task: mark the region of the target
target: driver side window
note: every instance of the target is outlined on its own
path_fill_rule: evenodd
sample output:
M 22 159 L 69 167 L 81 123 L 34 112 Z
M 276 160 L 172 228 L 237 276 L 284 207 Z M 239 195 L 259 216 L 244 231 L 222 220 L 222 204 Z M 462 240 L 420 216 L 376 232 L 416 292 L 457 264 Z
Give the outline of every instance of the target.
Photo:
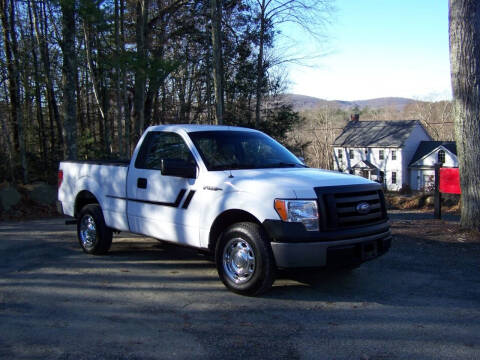
M 176 133 L 164 132 L 151 132 L 146 135 L 136 160 L 135 164 L 135 168 L 161 170 L 161 160 L 170 160 L 195 165 L 195 161 L 188 147 L 180 136 Z

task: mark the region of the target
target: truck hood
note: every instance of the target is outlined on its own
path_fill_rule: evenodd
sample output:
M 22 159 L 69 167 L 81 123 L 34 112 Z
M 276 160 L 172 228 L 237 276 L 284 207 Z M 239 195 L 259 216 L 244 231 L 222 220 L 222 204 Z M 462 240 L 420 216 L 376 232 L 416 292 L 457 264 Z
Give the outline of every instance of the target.
M 373 182 L 369 180 L 358 176 L 333 171 L 309 168 L 276 168 L 274 169 L 236 170 L 222 172 L 227 176 L 224 180 L 224 186 L 234 191 L 242 191 L 262 195 L 269 193 L 276 197 L 315 198 L 314 187 L 340 186 L 345 185 L 368 184 Z

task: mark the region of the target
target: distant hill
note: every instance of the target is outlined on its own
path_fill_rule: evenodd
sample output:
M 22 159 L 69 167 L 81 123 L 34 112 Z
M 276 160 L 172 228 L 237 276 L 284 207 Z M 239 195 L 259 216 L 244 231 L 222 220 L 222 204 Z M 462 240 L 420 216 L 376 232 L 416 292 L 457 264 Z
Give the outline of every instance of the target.
M 319 106 L 330 105 L 346 110 L 350 109 L 356 106 L 361 108 L 368 107 L 372 109 L 378 109 L 388 107 L 393 107 L 398 110 L 402 110 L 408 104 L 415 102 L 415 100 L 406 98 L 394 97 L 389 97 L 354 101 L 332 100 L 331 101 L 314 97 L 295 94 L 285 94 L 283 96 L 285 102 L 293 105 L 294 110 L 299 111 L 313 109 Z

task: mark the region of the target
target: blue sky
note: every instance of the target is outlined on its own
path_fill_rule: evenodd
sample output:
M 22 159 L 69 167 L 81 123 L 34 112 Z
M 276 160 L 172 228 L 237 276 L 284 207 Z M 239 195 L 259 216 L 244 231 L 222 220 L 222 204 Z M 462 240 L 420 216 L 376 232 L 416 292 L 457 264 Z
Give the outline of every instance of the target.
M 291 64 L 287 67 L 291 83 L 289 91 L 294 93 L 328 99 L 355 100 L 394 96 L 430 100 L 437 100 L 451 97 L 448 37 L 448 0 L 337 0 L 335 13 L 327 34 L 329 38 L 327 46 L 328 54 L 309 62 L 315 67 L 308 67 Z M 283 31 L 298 42 L 294 51 L 298 53 L 312 53 L 315 47 L 313 39 L 290 26 Z

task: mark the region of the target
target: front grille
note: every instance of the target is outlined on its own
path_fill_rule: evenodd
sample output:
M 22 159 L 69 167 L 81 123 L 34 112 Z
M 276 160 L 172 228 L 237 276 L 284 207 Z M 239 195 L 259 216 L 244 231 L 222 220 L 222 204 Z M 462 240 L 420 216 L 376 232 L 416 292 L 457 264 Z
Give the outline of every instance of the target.
M 345 229 L 370 225 L 385 221 L 387 217 L 386 213 L 385 202 L 382 190 L 380 184 L 366 184 L 364 185 L 354 185 L 334 187 L 324 187 L 314 188 L 317 194 L 319 205 L 321 219 L 320 223 L 322 230 L 330 230 Z M 357 206 L 366 202 L 369 206 L 369 211 L 364 213 L 358 212 Z

